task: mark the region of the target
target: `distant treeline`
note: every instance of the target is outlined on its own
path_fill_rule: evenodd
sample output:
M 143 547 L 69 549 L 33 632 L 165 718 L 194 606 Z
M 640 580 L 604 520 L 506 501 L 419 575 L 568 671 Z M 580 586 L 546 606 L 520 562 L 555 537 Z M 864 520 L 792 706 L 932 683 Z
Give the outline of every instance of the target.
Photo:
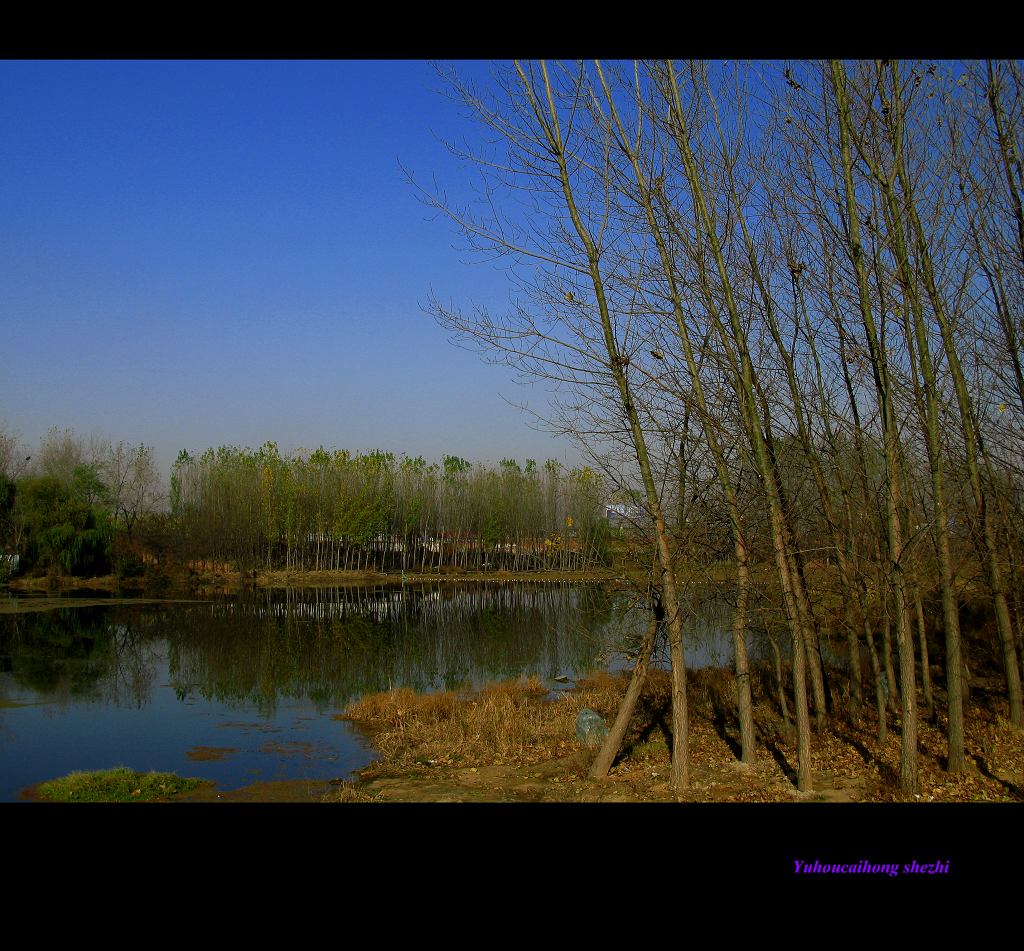
M 378 451 L 354 455 L 346 451 L 281 454 L 270 441 L 256 451 L 224 446 L 195 457 L 183 452 L 174 465 L 171 480 L 171 512 L 186 558 L 230 562 L 241 569 L 342 570 L 399 570 L 432 571 L 450 569 L 575 570 L 607 560 L 608 525 L 605 514 L 606 491 L 602 480 L 590 468 L 566 470 L 554 459 L 539 466 L 531 459 L 523 466 L 506 458 L 495 468 L 475 464 L 447 454 L 440 465 Z
M 78 575 L 137 575 L 175 565 L 208 565 L 241 570 L 394 570 L 426 572 L 469 570 L 578 570 L 608 562 L 607 489 L 593 469 L 566 469 L 556 461 L 519 463 L 509 458 L 490 468 L 449 454 L 438 464 L 378 451 L 363 453 L 320 450 L 282 455 L 271 441 L 255 450 L 224 445 L 195 456 L 183 451 L 172 468 L 169 494 L 162 492 L 151 449 L 85 439 L 55 427 L 30 455 L 9 436 L 0 434 L 0 572 Z

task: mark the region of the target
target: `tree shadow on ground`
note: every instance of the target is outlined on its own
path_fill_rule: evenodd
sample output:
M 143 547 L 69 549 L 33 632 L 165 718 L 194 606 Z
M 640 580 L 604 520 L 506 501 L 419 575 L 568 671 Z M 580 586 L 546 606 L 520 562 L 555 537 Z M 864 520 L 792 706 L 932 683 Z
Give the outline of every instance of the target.
M 773 758 L 788 781 L 795 786 L 798 784 L 798 777 L 797 773 L 790 765 L 778 744 L 772 739 L 769 738 L 764 740 L 763 746 Z
M 1006 790 L 1008 794 L 1019 800 L 1024 800 L 1024 789 L 1012 781 L 1004 778 L 994 773 L 987 762 L 983 757 L 976 755 L 972 755 L 971 758 L 981 774 L 990 779 L 998 783 Z
M 851 746 L 858 754 L 866 765 L 872 765 L 877 768 L 882 779 L 887 785 L 899 786 L 899 773 L 889 764 L 879 758 L 854 734 L 847 729 L 841 729 L 838 724 L 834 729 L 837 737 Z
M 728 747 L 736 760 L 742 760 L 742 750 L 740 742 L 729 731 L 727 727 L 727 717 L 725 711 L 715 706 L 712 711 L 711 721 L 717 734 Z
M 637 747 L 650 741 L 653 735 L 659 732 L 671 756 L 672 746 L 672 732 L 669 724 L 671 709 L 671 698 L 666 701 L 660 702 L 643 702 L 642 709 L 638 710 L 638 719 L 643 725 L 638 733 L 633 734 L 631 738 L 624 742 L 615 760 L 616 764 L 631 755 Z
M 759 718 L 755 719 L 755 734 L 761 744 L 770 755 L 786 778 L 792 785 L 797 786 L 798 776 L 796 771 L 790 764 L 783 751 L 782 744 L 792 745 L 796 739 L 795 732 L 789 724 L 785 724 L 780 720 Z

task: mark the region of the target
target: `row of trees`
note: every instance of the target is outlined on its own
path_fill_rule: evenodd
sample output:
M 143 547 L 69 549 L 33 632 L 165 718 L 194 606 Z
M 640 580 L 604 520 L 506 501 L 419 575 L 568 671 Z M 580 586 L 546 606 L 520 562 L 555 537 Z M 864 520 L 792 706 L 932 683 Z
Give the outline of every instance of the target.
M 579 570 L 609 561 L 610 528 L 605 515 L 606 483 L 591 468 L 566 469 L 554 459 L 542 464 L 505 459 L 496 467 L 479 466 L 451 454 L 440 465 L 378 451 L 361 454 L 321 449 L 283 456 L 271 441 L 256 450 L 225 446 L 194 456 L 183 450 L 171 470 L 169 498 L 163 491 L 150 448 L 81 437 L 70 430 L 52 429 L 30 455 L 5 433 L 0 440 L 0 545 L 5 553 L 17 553 L 25 570 L 83 575 L 141 567 L 141 558 L 228 564 L 238 569 L 443 571 L 448 570 Z
M 508 458 L 493 468 L 476 465 L 456 456 L 445 456 L 441 465 L 382 452 L 353 455 L 346 451 L 283 454 L 270 441 L 256 451 L 224 446 L 195 457 L 183 452 L 175 463 L 171 480 L 171 508 L 187 558 L 208 558 L 237 565 L 241 569 L 349 570 L 538 569 L 580 569 L 607 559 L 608 524 L 604 516 L 604 482 L 590 469 L 566 470 L 554 459 L 541 466 L 528 459 L 524 468 Z
M 731 561 L 739 724 L 744 762 L 756 758 L 745 640 L 752 624 L 788 628 L 800 790 L 811 789 L 811 734 L 838 714 L 861 719 L 866 673 L 873 684 L 880 739 L 893 712 L 901 728 L 901 789 L 916 792 L 918 703 L 936 711 L 929 664 L 943 665 L 951 772 L 965 768 L 963 707 L 966 690 L 959 612 L 965 586 L 979 592 L 991 618 L 1012 724 L 1024 728 L 1020 678 L 1022 500 L 1024 180 L 1020 138 L 1024 85 L 1017 62 L 941 63 L 882 61 L 751 64 L 688 62 L 509 63 L 484 90 L 442 70 L 453 96 L 481 126 L 480 146 L 455 149 L 485 181 L 481 204 L 460 209 L 426 188 L 421 196 L 457 224 L 470 250 L 507 257 L 520 292 L 507 314 L 464 310 L 434 299 L 429 310 L 446 329 L 535 377 L 555 382 L 563 394 L 553 425 L 577 436 L 612 479 L 643 502 L 657 571 L 655 613 L 668 633 L 673 682 L 673 783 L 688 786 L 686 678 L 683 656 L 688 580 L 695 566 L 728 553 Z M 602 776 L 619 746 L 654 643 L 653 624 L 626 700 L 593 771 Z M 830 630 L 842 631 L 849 651 L 846 671 L 827 670 L 820 645 Z M 928 643 L 924 603 L 936 605 L 940 640 Z M 725 523 L 724 537 L 693 513 L 717 508 Z

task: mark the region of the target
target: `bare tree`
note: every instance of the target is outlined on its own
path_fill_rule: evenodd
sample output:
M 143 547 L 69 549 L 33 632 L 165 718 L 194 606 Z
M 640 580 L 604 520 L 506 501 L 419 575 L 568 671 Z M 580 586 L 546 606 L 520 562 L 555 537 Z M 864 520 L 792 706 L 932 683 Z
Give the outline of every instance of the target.
M 630 304 L 635 295 L 627 283 L 616 280 L 620 270 L 628 271 L 632 250 L 627 234 L 616 228 L 608 178 L 610 159 L 608 123 L 594 123 L 595 113 L 587 109 L 594 95 L 585 67 L 518 63 L 496 81 L 500 102 L 486 99 L 449 73 L 449 90 L 487 130 L 498 135 L 499 156 L 466 155 L 485 176 L 485 217 L 454 208 L 435 193 L 423 193 L 428 202 L 455 222 L 474 248 L 503 255 L 519 266 L 520 279 L 546 308 L 538 314 L 520 302 L 505 319 L 480 311 L 468 316 L 435 300 L 431 309 L 443 325 L 537 378 L 557 381 L 575 392 L 584 391 L 608 409 L 604 431 L 623 435 L 635 461 L 658 561 L 660 600 L 665 613 L 672 667 L 673 734 L 672 783 L 678 792 L 688 786 L 688 730 L 682 611 L 675 574 L 673 546 L 651 443 L 657 441 L 642 401 L 647 376 L 632 360 L 643 343 Z M 498 192 L 505 201 L 511 194 L 526 194 L 530 218 L 515 218 L 499 206 Z
M 160 477 L 154 461 L 152 448 L 142 444 L 132 447 L 119 440 L 116 446 L 108 443 L 101 452 L 98 462 L 101 477 L 109 492 L 112 512 L 116 524 L 123 527 L 129 539 L 140 516 L 153 511 L 162 500 Z

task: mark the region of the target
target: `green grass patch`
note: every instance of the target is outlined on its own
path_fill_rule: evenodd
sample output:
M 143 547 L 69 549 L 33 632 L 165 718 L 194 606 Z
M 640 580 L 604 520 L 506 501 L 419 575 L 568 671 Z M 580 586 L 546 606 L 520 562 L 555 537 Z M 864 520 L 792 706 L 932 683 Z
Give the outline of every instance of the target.
M 66 776 L 38 784 L 37 791 L 39 798 L 49 801 L 66 802 L 119 802 L 164 801 L 177 794 L 193 790 L 204 783 L 201 779 L 180 777 L 173 773 L 138 773 L 126 767 L 118 767 L 109 770 L 70 773 Z
M 670 761 L 671 757 L 671 752 L 665 740 L 660 736 L 639 743 L 633 747 L 631 755 L 635 758 L 646 760 Z

